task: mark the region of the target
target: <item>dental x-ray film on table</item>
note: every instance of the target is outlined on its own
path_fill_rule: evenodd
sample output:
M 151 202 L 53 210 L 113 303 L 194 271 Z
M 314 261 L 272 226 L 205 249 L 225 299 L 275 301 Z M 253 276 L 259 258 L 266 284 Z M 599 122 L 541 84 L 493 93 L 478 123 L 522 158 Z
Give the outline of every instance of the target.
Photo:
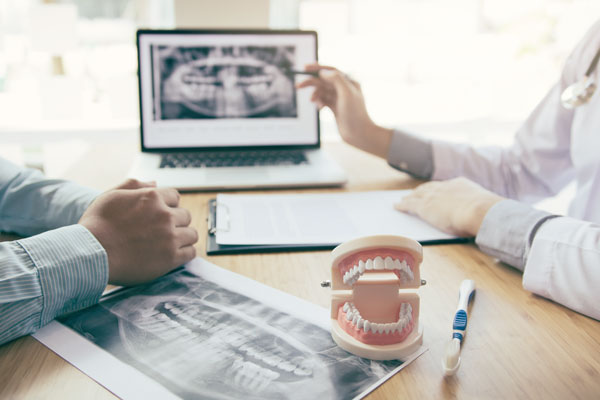
M 309 31 L 190 31 L 186 30 L 164 31 L 140 30 L 138 35 L 141 141 L 142 151 L 129 175 L 142 180 L 156 180 L 159 186 L 172 186 L 181 189 L 212 189 L 340 185 L 346 181 L 344 171 L 320 149 L 320 131 L 317 107 L 310 102 L 310 92 L 296 90 L 296 70 L 303 70 L 305 65 L 316 61 L 317 34 Z
M 218 267 L 197 258 L 186 267 L 146 285 L 114 293 L 94 307 L 64 317 L 38 332 L 36 338 L 121 398 L 248 399 L 347 399 L 363 397 L 421 353 L 404 361 L 394 360 L 381 362 L 360 358 L 345 351 L 334 343 L 329 332 L 329 318 L 327 310 Z M 86 367 L 88 359 L 96 360 Z

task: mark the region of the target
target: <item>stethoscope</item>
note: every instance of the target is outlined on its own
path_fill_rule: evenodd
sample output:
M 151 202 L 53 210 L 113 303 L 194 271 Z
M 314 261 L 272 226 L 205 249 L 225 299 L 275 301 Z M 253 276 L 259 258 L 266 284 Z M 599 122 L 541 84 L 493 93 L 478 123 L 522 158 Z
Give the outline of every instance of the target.
M 595 78 L 591 76 L 595 70 L 600 58 L 600 48 L 596 53 L 583 78 L 577 82 L 569 86 L 562 92 L 561 99 L 562 105 L 567 109 L 573 109 L 589 102 L 589 101 L 595 92 L 596 88 Z

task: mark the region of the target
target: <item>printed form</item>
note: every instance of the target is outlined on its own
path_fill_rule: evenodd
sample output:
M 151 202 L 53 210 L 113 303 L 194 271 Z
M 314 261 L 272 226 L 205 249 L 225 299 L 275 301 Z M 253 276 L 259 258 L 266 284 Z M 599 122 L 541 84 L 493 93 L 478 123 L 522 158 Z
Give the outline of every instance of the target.
M 410 190 L 401 191 L 385 191 L 353 192 L 326 194 L 286 194 L 244 195 L 222 194 L 217 195 L 217 225 L 216 240 L 218 244 L 226 245 L 297 244 L 338 244 L 357 237 L 384 234 L 405 236 L 419 241 L 450 240 L 456 237 L 441 231 L 417 217 L 394 210 L 394 204 L 400 201 Z

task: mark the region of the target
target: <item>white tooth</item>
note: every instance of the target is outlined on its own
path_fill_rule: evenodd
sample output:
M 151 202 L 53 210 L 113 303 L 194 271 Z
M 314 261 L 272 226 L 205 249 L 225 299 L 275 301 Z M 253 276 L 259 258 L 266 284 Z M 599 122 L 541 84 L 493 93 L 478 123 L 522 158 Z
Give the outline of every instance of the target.
M 365 319 L 364 321 L 363 328 L 364 332 L 367 333 L 368 333 L 371 327 L 371 322 Z
M 352 270 L 353 275 L 357 275 L 358 269 L 358 265 L 355 265 Z
M 378 325 L 377 329 L 378 327 L 378 333 L 383 333 L 385 326 L 386 325 L 381 323 L 376 325 Z
M 351 310 L 347 312 L 346 317 L 346 318 L 348 321 L 352 320 L 353 316 L 353 314 L 352 310 Z
M 363 328 L 364 322 L 365 320 L 361 317 L 359 316 L 358 320 L 356 324 L 356 325 L 359 330 Z
M 287 372 L 291 372 L 298 367 L 294 364 L 288 361 L 283 361 L 285 362 L 280 363 L 277 367 L 282 370 Z
M 384 264 L 383 259 L 379 256 L 378 256 L 374 259 L 373 263 L 375 271 L 376 270 L 383 270 L 384 268 Z
M 279 378 L 280 374 L 274 371 L 268 370 L 269 369 L 265 369 L 261 370 L 261 375 L 266 378 L 269 379 L 262 384 L 265 385 L 265 383 L 268 387 L 269 382 L 278 378 Z M 258 392 L 259 391 L 262 389 L 258 388 Z
M 387 270 L 393 270 L 394 268 L 394 264 L 392 258 L 388 256 L 389 257 L 386 257 L 384 261 L 386 271 Z
M 394 262 L 394 269 L 398 270 L 402 270 L 402 266 L 401 262 L 397 259 L 396 259 L 392 262 Z
M 406 273 L 409 280 L 413 280 L 415 278 L 411 269 L 408 265 L 404 259 L 402 262 L 402 268 Z
M 356 326 L 359 316 L 359 315 L 356 314 L 358 313 L 352 313 L 354 314 L 352 320 L 352 324 Z
M 313 371 L 299 367 L 294 370 L 293 373 L 298 376 L 309 376 L 313 373 L 311 372 Z
M 364 273 L 366 269 L 365 262 L 361 260 L 360 260 L 358 265 L 359 271 L 362 275 Z
M 377 331 L 377 326 L 378 324 L 373 322 L 372 321 L 370 325 L 371 331 L 371 332 L 376 333 Z
M 373 264 L 373 260 L 369 259 L 365 262 L 366 271 L 367 270 L 373 270 L 374 268 Z
M 400 330 L 402 331 L 407 326 L 408 322 L 407 318 L 406 317 L 402 317 L 399 322 L 400 322 Z
M 400 320 L 396 322 L 395 326 L 395 330 L 400 331 L 402 331 L 403 327 L 402 329 L 402 321 Z
M 407 303 L 407 309 L 406 314 L 412 321 L 412 305 L 409 303 Z
M 347 302 L 345 302 L 343 306 L 343 311 L 346 312 L 349 310 L 349 303 Z
M 392 328 L 391 323 L 386 323 L 384 326 L 384 332 L 387 334 L 389 334 Z
M 263 358 L 262 357 L 262 361 L 268 365 L 273 367 L 277 365 L 282 361 L 283 361 L 281 358 L 275 355 L 269 355 Z

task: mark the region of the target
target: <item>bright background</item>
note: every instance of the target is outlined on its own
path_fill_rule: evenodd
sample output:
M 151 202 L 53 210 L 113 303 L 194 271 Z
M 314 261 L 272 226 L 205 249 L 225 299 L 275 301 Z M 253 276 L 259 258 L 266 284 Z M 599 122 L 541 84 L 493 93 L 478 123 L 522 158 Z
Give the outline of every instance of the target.
M 43 166 L 48 174 L 58 176 L 81 154 L 99 141 L 138 141 L 138 120 L 135 31 L 139 27 L 169 28 L 177 26 L 198 27 L 231 26 L 315 29 L 320 34 L 320 61 L 344 70 L 362 83 L 369 110 L 375 121 L 386 126 L 396 126 L 429 136 L 481 144 L 509 144 L 517 127 L 555 81 L 569 52 L 600 14 L 600 2 L 592 0 L 216 0 L 74 0 L 68 1 L 0 0 L 0 154 L 18 162 Z M 331 113 L 322 112 L 324 140 L 339 140 Z M 57 75 L 56 56 L 62 59 L 62 73 Z

